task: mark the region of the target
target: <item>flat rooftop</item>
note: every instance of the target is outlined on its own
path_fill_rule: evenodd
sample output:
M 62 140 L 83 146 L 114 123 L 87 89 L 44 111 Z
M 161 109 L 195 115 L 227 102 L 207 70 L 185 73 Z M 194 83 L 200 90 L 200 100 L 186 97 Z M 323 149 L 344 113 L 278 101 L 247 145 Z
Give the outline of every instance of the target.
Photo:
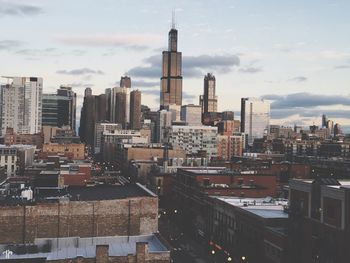
M 140 184 L 111 185 L 107 184 L 98 184 L 93 186 L 75 187 L 68 187 L 63 189 L 59 189 L 52 191 L 48 188 L 39 188 L 38 198 L 44 198 L 64 196 L 68 197 L 72 201 L 85 201 L 106 200 L 110 200 L 127 198 L 134 197 L 147 197 L 155 195 Z
M 252 206 L 256 207 L 275 206 L 284 205 L 288 205 L 288 200 L 286 199 L 275 199 L 271 197 L 259 198 L 244 198 L 240 197 L 222 196 L 211 196 L 214 198 L 218 199 L 227 203 L 233 206 L 244 207 Z
M 263 218 L 288 218 L 288 214 L 285 212 L 284 211 L 284 206 L 282 205 L 275 205 L 273 206 L 267 206 L 259 207 L 261 206 L 255 207 L 243 207 L 243 209 L 256 215 Z
M 213 197 L 235 207 L 239 207 L 258 216 L 265 218 L 288 218 L 288 214 L 284 212 L 284 208 L 289 202 L 285 199 L 275 199 L 270 197 L 262 198 L 251 198 L 229 197 Z
M 73 187 L 59 188 L 61 187 L 38 187 L 34 189 L 34 193 L 35 202 L 28 201 L 19 197 L 8 196 L 0 201 L 0 206 L 10 206 L 28 204 L 42 203 L 49 202 L 57 202 L 61 199 L 67 199 L 71 201 L 91 201 L 112 200 L 129 198 L 138 197 L 156 197 L 156 195 L 152 192 L 140 184 L 135 184 L 114 185 L 110 184 L 98 184 L 93 186 Z
M 196 174 L 230 174 L 236 172 L 231 170 L 230 170 L 225 167 L 208 167 L 202 166 L 204 167 L 184 167 L 179 169 L 188 172 L 190 172 Z
M 96 245 L 109 245 L 109 256 L 126 256 L 130 254 L 136 255 L 136 242 L 144 242 L 148 243 L 148 251 L 151 253 L 160 253 L 169 251 L 163 243 L 154 235 L 141 235 L 139 236 L 129 236 L 98 237 L 82 238 L 77 237 L 59 238 L 60 239 L 54 238 L 49 239 L 45 238 L 35 239 L 34 244 L 38 249 L 37 253 L 18 254 L 14 253 L 10 257 L 10 259 L 18 259 L 41 258 L 45 258 L 48 260 L 58 260 L 74 258 L 81 256 L 85 258 L 96 258 Z M 8 245 L 0 245 L 0 260 L 5 259 L 5 255 L 3 253 L 8 247 Z M 46 243 L 52 243 L 51 252 L 41 252 Z

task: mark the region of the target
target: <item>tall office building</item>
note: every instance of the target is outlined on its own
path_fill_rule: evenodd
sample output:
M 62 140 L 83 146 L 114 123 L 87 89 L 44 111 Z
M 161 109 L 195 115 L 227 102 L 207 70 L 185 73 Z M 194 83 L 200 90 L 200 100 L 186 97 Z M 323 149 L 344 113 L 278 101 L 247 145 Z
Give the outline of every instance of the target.
M 200 96 L 200 104 L 202 107 L 202 113 L 217 112 L 217 103 L 216 88 L 216 80 L 214 75 L 210 73 L 208 73 L 204 78 L 204 94 Z
M 135 90 L 131 92 L 130 97 L 130 129 L 134 130 L 138 130 L 141 129 L 141 91 L 137 90 Z
M 106 90 L 107 101 L 108 103 L 107 108 L 108 118 L 110 122 L 117 123 L 124 123 L 124 125 L 128 125 L 130 121 L 130 102 L 131 82 L 131 78 L 127 76 L 122 76 L 120 82 L 120 87 L 115 87 L 111 89 Z M 117 111 L 121 109 L 117 102 L 116 98 L 118 93 L 124 93 L 124 95 L 119 95 L 119 97 L 124 97 L 125 94 L 125 103 L 123 100 L 123 104 L 125 108 L 124 110 L 123 108 L 123 115 L 124 117 L 122 118 L 120 113 Z M 117 118 L 117 114 L 118 116 L 118 121 Z
M 169 32 L 168 47 L 168 51 L 162 51 L 162 75 L 161 79 L 160 102 L 160 109 L 163 109 L 167 106 L 174 104 L 178 106 L 182 106 L 182 53 L 177 51 L 178 32 L 175 27 L 174 22 L 171 29 Z
M 327 127 L 327 123 L 328 119 L 326 115 L 324 113 L 322 116 L 322 128 L 326 128 Z
M 129 108 L 126 108 L 127 102 L 127 93 L 123 92 L 120 92 L 116 93 L 116 123 L 118 123 L 122 125 L 123 129 L 127 129 L 127 122 L 126 115 L 128 110 L 129 112 Z
M 12 84 L 2 85 L 1 88 L 0 98 L 1 104 L 0 108 L 1 118 L 1 133 L 5 134 L 7 128 L 13 128 L 13 131 L 18 134 L 35 134 L 41 132 L 42 122 L 42 97 L 43 79 L 35 77 L 5 77 L 12 80 Z
M 62 86 L 58 89 L 56 94 L 43 94 L 42 103 L 42 126 L 53 126 L 58 127 L 69 126 L 71 130 L 75 132 L 76 126 L 76 93 L 72 91 L 71 87 Z
M 268 128 L 270 119 L 270 103 L 266 101 L 256 98 L 241 98 L 241 132 L 248 135 L 248 144 L 252 144 L 255 138 L 261 138 L 264 136 L 265 132 Z
M 106 95 L 102 94 L 97 96 L 95 95 L 91 95 L 91 88 L 86 88 L 85 91 L 85 95 L 83 103 L 83 106 L 81 110 L 81 115 L 79 131 L 79 135 L 82 141 L 91 146 L 95 145 L 94 144 L 94 134 L 95 126 L 96 122 L 103 122 L 107 119 L 106 102 Z
M 73 92 L 72 87 L 62 85 L 57 91 L 57 96 L 59 96 L 63 98 L 63 99 L 58 100 L 58 127 L 67 126 L 69 126 L 71 130 L 75 131 L 76 129 L 76 94 L 77 93 Z

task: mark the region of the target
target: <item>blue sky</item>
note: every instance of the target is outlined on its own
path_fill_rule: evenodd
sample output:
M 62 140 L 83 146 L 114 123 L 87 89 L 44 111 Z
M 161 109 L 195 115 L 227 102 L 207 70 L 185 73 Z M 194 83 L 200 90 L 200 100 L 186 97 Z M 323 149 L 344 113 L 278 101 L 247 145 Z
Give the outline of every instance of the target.
M 158 107 L 161 50 L 166 48 L 172 10 L 176 10 L 177 27 L 179 31 L 179 50 L 183 52 L 184 103 L 197 103 L 203 88 L 203 77 L 206 72 L 212 72 L 216 76 L 220 110 L 230 110 L 239 111 L 241 97 L 255 96 L 272 100 L 272 122 L 287 125 L 320 123 L 322 112 L 343 125 L 350 125 L 350 36 L 349 32 L 350 20 L 350 1 L 312 0 L 307 1 L 261 0 L 174 1 L 156 0 L 32 0 L 0 0 L 0 75 L 39 76 L 44 78 L 44 92 L 53 92 L 60 84 L 72 84 L 79 97 L 80 104 L 84 88 L 90 86 L 95 94 L 103 93 L 106 88 L 113 87 L 123 74 L 128 73 L 132 78 L 135 88 L 139 88 L 143 93 L 142 103 L 154 108 Z

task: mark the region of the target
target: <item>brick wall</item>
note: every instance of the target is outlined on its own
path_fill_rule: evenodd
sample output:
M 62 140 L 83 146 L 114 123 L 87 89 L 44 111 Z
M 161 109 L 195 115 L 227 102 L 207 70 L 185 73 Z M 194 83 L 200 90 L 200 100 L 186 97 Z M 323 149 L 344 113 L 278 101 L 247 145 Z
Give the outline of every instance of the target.
M 47 238 L 77 236 L 81 237 L 102 236 L 125 235 L 134 235 L 151 234 L 157 232 L 158 228 L 158 199 L 155 197 L 134 197 L 136 198 L 96 201 L 62 201 L 58 203 L 42 203 L 30 206 L 4 206 L 0 207 L 0 243 L 12 243 L 33 242 L 35 238 Z M 130 205 L 130 220 L 129 217 L 129 203 Z

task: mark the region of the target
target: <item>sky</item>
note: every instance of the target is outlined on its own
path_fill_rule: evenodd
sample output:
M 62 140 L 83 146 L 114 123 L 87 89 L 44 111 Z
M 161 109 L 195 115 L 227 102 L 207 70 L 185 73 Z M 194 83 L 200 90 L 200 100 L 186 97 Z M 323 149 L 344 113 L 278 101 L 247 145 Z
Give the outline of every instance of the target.
M 183 104 L 191 103 L 198 104 L 198 97 L 203 91 L 203 78 L 208 71 L 216 75 L 216 88 L 219 110 L 233 110 L 239 117 L 240 97 L 261 97 L 271 102 L 271 123 L 286 126 L 320 124 L 322 113 L 345 127 L 350 127 L 350 15 L 350 0 L 202 0 L 179 0 L 175 1 L 155 0 L 0 0 L 0 76 L 35 76 L 44 78 L 44 93 L 53 93 L 61 85 L 72 85 L 78 96 L 78 119 L 85 87 L 92 87 L 94 95 L 103 93 L 105 89 L 117 86 L 122 75 L 127 74 L 131 77 L 133 88 L 142 90 L 142 103 L 153 109 L 159 108 L 159 89 L 161 73 L 161 51 L 167 49 L 168 32 L 171 25 L 172 10 L 175 10 L 178 33 L 178 49 L 183 54 Z M 0 81 L 6 83 L 6 78 Z

